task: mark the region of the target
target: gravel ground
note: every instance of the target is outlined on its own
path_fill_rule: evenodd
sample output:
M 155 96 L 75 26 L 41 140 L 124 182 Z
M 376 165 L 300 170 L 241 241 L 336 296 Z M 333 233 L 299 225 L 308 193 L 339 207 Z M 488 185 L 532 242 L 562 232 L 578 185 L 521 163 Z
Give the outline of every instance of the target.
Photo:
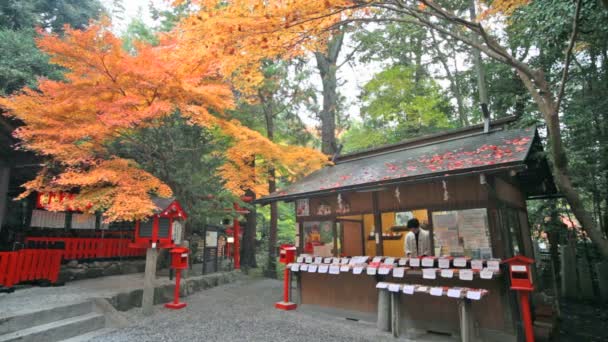
M 143 317 L 140 309 L 133 309 L 125 314 L 134 325 L 93 339 L 94 342 L 171 341 L 303 341 L 396 341 L 387 333 L 380 333 L 373 324 L 349 321 L 324 314 L 298 311 L 286 312 L 274 309 L 273 304 L 281 298 L 282 282 L 275 280 L 246 278 L 238 282 L 218 287 L 195 294 L 186 298 L 188 306 L 182 310 L 172 311 L 157 305 L 155 316 Z M 444 337 L 430 336 L 416 341 L 451 341 Z

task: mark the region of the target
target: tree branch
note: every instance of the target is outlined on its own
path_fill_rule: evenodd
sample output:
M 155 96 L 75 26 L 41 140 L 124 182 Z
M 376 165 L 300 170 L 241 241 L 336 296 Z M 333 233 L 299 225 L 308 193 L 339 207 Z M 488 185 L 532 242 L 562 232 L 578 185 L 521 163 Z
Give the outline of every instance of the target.
M 576 4 L 575 13 L 573 18 L 572 27 L 572 32 L 566 53 L 565 57 L 564 66 L 560 86 L 557 95 L 556 100 L 555 111 L 553 115 L 558 115 L 563 97 L 565 92 L 565 86 L 567 82 L 568 78 L 569 69 L 570 63 L 572 56 L 572 51 L 575 44 L 579 28 L 578 25 L 580 13 L 581 8 L 582 0 L 577 0 Z

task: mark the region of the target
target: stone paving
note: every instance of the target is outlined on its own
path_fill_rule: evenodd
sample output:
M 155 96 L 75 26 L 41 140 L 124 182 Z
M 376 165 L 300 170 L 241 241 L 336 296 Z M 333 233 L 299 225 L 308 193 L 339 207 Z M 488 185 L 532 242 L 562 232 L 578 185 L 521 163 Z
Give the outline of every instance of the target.
M 396 341 L 390 334 L 378 332 L 374 324 L 350 321 L 325 314 L 299 310 L 286 312 L 274 309 L 273 304 L 281 298 L 282 283 L 276 280 L 243 278 L 237 282 L 202 291 L 185 298 L 188 306 L 182 310 L 172 311 L 160 306 L 155 306 L 155 314 L 150 317 L 142 317 L 140 309 L 133 309 L 125 313 L 132 325 L 105 335 L 94 338 L 93 342 L 169 341 L 303 341 Z M 416 341 L 455 341 L 444 336 L 428 335 Z

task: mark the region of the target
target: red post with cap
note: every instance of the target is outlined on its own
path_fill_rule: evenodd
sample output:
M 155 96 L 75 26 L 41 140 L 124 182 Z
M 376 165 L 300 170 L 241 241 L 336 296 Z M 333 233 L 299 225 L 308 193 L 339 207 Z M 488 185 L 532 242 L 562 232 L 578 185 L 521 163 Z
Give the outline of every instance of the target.
M 511 284 L 511 289 L 519 292 L 521 314 L 523 323 L 526 342 L 534 342 L 534 335 L 532 318 L 530 310 L 530 299 L 529 295 L 534 289 L 530 266 L 534 263 L 534 259 L 528 258 L 520 255 L 502 261 L 508 265 Z
M 188 268 L 188 248 L 178 247 L 170 250 L 171 258 L 171 267 L 176 270 L 176 283 L 174 291 L 174 302 L 165 304 L 166 309 L 167 308 L 176 310 L 184 308 L 187 304 L 179 301 L 179 297 L 181 274 L 181 270 Z
M 294 303 L 289 301 L 290 279 L 290 272 L 288 264 L 295 261 L 296 251 L 296 247 L 288 244 L 284 244 L 279 247 L 279 263 L 285 264 L 284 277 L 284 289 L 283 301 L 275 303 L 275 308 L 282 310 L 293 310 L 298 306 Z

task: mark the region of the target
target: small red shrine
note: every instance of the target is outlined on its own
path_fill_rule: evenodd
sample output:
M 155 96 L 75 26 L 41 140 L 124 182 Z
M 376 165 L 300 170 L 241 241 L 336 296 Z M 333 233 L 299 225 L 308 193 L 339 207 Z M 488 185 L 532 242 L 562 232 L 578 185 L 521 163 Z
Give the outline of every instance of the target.
M 144 220 L 138 220 L 135 224 L 135 229 L 134 240 L 131 246 L 141 248 L 171 248 L 181 241 L 182 233 L 182 227 L 180 222 L 186 219 L 187 215 L 178 201 L 173 198 L 153 198 L 152 200 L 157 208 L 153 215 Z

